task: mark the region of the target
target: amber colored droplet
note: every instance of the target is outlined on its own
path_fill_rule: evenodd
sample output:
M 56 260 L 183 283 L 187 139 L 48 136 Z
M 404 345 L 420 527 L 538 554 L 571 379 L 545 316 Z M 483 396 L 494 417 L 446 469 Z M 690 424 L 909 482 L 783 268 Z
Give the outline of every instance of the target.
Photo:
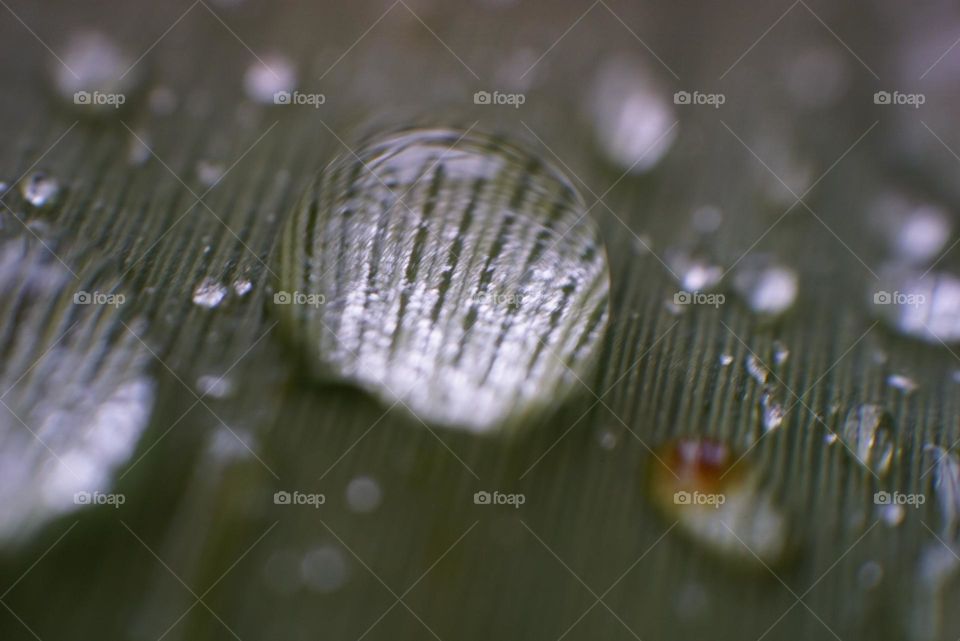
M 658 450 L 656 459 L 650 463 L 650 493 L 653 502 L 659 510 L 692 540 L 713 552 L 747 563 L 776 563 L 782 560 L 787 550 L 787 518 L 759 481 L 759 477 L 746 459 L 741 459 L 726 443 L 712 439 L 683 438 L 668 442 Z

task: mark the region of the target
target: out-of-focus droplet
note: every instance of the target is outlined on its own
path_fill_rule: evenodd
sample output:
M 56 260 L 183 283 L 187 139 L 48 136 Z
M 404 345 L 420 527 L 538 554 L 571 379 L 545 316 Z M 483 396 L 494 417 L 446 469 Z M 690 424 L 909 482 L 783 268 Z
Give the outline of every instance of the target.
M 666 252 L 666 263 L 677 279 L 680 286 L 687 292 L 707 292 L 716 288 L 720 283 L 724 272 L 723 268 L 704 251 L 688 247 L 675 247 Z
M 873 286 L 869 291 L 869 303 L 872 312 L 896 331 L 904 335 L 937 345 L 960 342 L 960 279 L 950 273 L 935 271 L 925 272 L 899 267 L 889 267 L 881 270 L 879 286 Z
M 948 242 L 951 232 L 950 216 L 942 207 L 929 203 L 917 202 L 897 193 L 886 193 L 879 197 L 873 205 L 869 213 L 872 226 L 880 230 L 897 260 L 915 264 L 923 264 L 937 257 Z
M 658 456 L 651 463 L 651 494 L 654 504 L 669 518 L 676 521 L 687 536 L 710 550 L 751 565 L 757 563 L 774 564 L 783 560 L 788 551 L 788 525 L 786 517 L 766 490 L 761 487 L 757 476 L 746 461 L 738 461 L 726 444 L 711 440 L 679 439 L 658 449 Z
M 131 135 L 129 139 L 127 156 L 129 162 L 133 165 L 138 166 L 142 165 L 148 161 L 152 155 L 148 133 L 139 130 L 135 135 Z
M 741 262 L 736 269 L 733 279 L 733 288 L 752 311 L 762 316 L 777 317 L 791 308 L 797 298 L 798 288 L 798 277 L 794 270 L 762 258 L 753 260 L 749 257 Z
M 719 207 L 707 205 L 698 208 L 694 211 L 691 217 L 691 222 L 694 230 L 701 234 L 707 235 L 715 232 L 721 226 L 723 219 L 723 214 Z
M 328 545 L 324 545 L 311 550 L 305 554 L 300 564 L 300 572 L 303 582 L 313 590 L 323 593 L 330 593 L 342 588 L 349 576 L 349 567 L 346 559 L 340 548 Z
M 301 585 L 300 576 L 300 555 L 289 549 L 283 549 L 272 552 L 266 562 L 263 569 L 264 580 L 269 588 L 282 595 L 290 595 L 296 592 Z
M 196 166 L 196 172 L 197 178 L 202 185 L 209 188 L 213 187 L 221 180 L 224 175 L 225 171 L 224 167 L 220 164 L 207 160 L 200 160 Z
M 346 489 L 346 498 L 348 506 L 351 511 L 359 513 L 368 513 L 376 510 L 380 504 L 382 497 L 382 491 L 378 482 L 370 476 L 358 476 L 350 481 Z
M 194 289 L 192 299 L 193 303 L 206 308 L 214 308 L 220 305 L 227 295 L 228 291 L 227 287 L 217 280 L 206 276 Z
M 927 456 L 929 468 L 932 472 L 933 485 L 941 520 L 941 532 L 945 538 L 951 539 L 960 534 L 960 461 L 956 454 L 940 446 L 934 445 L 927 445 L 924 452 Z
M 745 358 L 745 366 L 750 376 L 760 384 L 765 385 L 770 375 L 769 369 L 764 365 L 758 357 L 753 354 L 748 354 Z
M 899 504 L 889 504 L 887 505 L 879 506 L 880 515 L 885 524 L 889 527 L 895 527 L 901 524 L 905 517 L 906 512 L 904 506 Z
M 865 589 L 872 589 L 878 586 L 883 577 L 883 570 L 881 565 L 875 561 L 866 561 L 860 568 L 858 572 L 858 583 Z
M 197 389 L 202 396 L 207 396 L 215 398 L 224 398 L 232 392 L 233 384 L 231 380 L 223 376 L 205 375 L 197 378 Z
M 650 70 L 638 62 L 627 58 L 614 58 L 603 64 L 597 74 L 592 90 L 587 93 L 588 101 L 586 109 L 601 147 L 611 162 L 634 173 L 643 173 L 654 167 L 672 146 L 677 133 L 676 120 L 668 94 L 658 83 Z
M 774 360 L 777 365 L 781 365 L 786 362 L 789 357 L 790 353 L 789 349 L 786 344 L 779 340 L 775 340 L 773 343 L 774 355 Z
M 599 428 L 596 434 L 598 442 L 602 448 L 609 451 L 615 449 L 620 439 L 620 433 L 615 428 L 607 427 Z
M 81 32 L 73 35 L 65 47 L 61 58 L 53 64 L 54 85 L 60 98 L 84 113 L 100 115 L 114 113 L 121 107 L 128 103 L 143 77 L 142 62 L 137 61 L 102 32 Z
M 164 86 L 157 86 L 150 90 L 147 101 L 152 112 L 159 116 L 166 116 L 171 114 L 176 110 L 179 101 L 176 93 L 168 87 Z
M 887 383 L 888 385 L 905 393 L 905 394 L 909 394 L 917 390 L 919 386 L 912 378 L 902 374 L 892 374 L 887 377 Z
M 809 108 L 819 108 L 828 106 L 835 102 L 847 88 L 849 75 L 845 58 L 835 49 L 823 47 L 803 49 L 794 55 L 787 57 L 787 67 L 785 71 L 785 79 L 787 88 L 796 103 Z
M 264 104 L 275 104 L 275 94 L 285 92 L 292 92 L 298 85 L 296 68 L 287 57 L 277 54 L 271 54 L 252 62 L 246 71 L 244 77 L 244 86 L 246 94 L 251 100 Z
M 850 451 L 859 463 L 875 474 L 882 477 L 889 471 L 895 452 L 893 422 L 888 412 L 881 405 L 865 403 L 852 408 L 848 413 L 841 431 L 841 436 Z
M 334 160 L 310 187 L 283 229 L 273 307 L 291 338 L 306 352 L 318 376 L 357 384 L 390 405 L 400 404 L 425 422 L 482 433 L 525 423 L 532 415 L 557 406 L 592 365 L 608 320 L 609 273 L 604 247 L 579 195 L 565 176 L 541 160 L 500 140 L 446 128 L 397 132 Z
M 721 367 L 725 367 L 733 363 L 734 357 L 732 354 L 724 353 L 720 355 L 719 360 Z
M 35 207 L 42 208 L 52 205 L 57 201 L 61 189 L 59 181 L 54 177 L 44 172 L 37 171 L 32 173 L 21 181 L 20 185 L 21 193 L 25 200 Z

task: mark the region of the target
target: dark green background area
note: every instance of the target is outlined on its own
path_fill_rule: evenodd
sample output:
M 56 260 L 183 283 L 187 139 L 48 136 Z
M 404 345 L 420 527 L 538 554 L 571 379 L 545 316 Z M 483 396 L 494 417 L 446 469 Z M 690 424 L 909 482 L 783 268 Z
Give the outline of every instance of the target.
M 918 559 L 940 524 L 922 447 L 960 438 L 955 356 L 944 347 L 919 345 L 875 324 L 866 305 L 885 252 L 867 208 L 875 194 L 894 187 L 957 210 L 960 137 L 954 125 L 958 48 L 922 79 L 903 70 L 912 55 L 932 63 L 960 34 L 960 17 L 937 5 L 913 7 L 899 2 L 837 3 L 525 2 L 503 7 L 479 2 L 344 2 L 93 2 L 8 0 L 0 10 L 0 178 L 13 181 L 36 162 L 66 185 L 55 209 L 33 212 L 14 191 L 3 200 L 25 220 L 42 220 L 50 246 L 81 277 L 108 264 L 105 281 L 122 274 L 123 318 L 146 321 L 144 337 L 158 356 L 150 371 L 158 382 L 153 412 L 128 474 L 116 485 L 126 505 L 87 509 L 55 519 L 18 546 L 0 551 L 1 639 L 77 639 L 205 639 L 443 639 L 738 639 L 904 639 L 928 622 L 942 626 L 941 639 L 960 636 L 956 584 L 933 594 L 918 581 Z M 396 124 L 472 124 L 482 130 L 506 133 L 571 173 L 589 203 L 615 185 L 591 211 L 607 243 L 612 275 L 612 322 L 595 375 L 556 414 L 502 439 L 431 430 L 351 389 L 319 387 L 307 378 L 294 350 L 273 327 L 269 273 L 278 227 L 317 170 L 371 131 Z M 793 558 L 770 570 L 715 557 L 670 528 L 673 521 L 652 509 L 644 484 L 653 449 L 679 435 L 718 437 L 741 452 L 762 435 L 760 387 L 743 366 L 750 352 L 772 364 L 774 340 L 788 346 L 790 358 L 775 369 L 779 396 L 792 408 L 781 428 L 763 437 L 747 457 L 789 519 Z M 655 171 L 637 178 L 607 163 L 581 107 L 600 62 L 621 52 L 635 56 L 662 80 L 664 91 L 723 92 L 724 106 L 677 108 L 678 141 Z M 729 294 L 727 305 L 673 315 L 665 305 L 678 287 L 657 257 L 690 235 L 690 211 L 706 203 L 721 206 L 725 218 L 711 245 L 724 265 L 746 253 L 771 252 L 800 273 L 800 296 L 790 315 L 775 323 L 761 322 Z M 54 96 L 48 74 L 68 35 L 81 27 L 103 30 L 141 61 L 145 87 L 168 86 L 180 99 L 174 114 L 157 115 L 142 96 L 103 120 L 86 119 Z M 890 410 L 901 455 L 882 486 L 841 447 L 824 443 L 851 406 L 877 402 Z M 275 591 L 266 579 L 271 557 L 304 553 L 320 544 L 342 548 L 350 578 L 334 593 Z M 327 95 L 322 108 L 255 106 L 243 94 L 243 71 L 272 50 L 299 61 L 301 89 Z M 845 70 L 846 90 L 832 106 L 804 108 L 785 89 L 782 70 L 810 48 L 830 50 Z M 511 56 L 533 61 L 547 50 L 520 109 L 474 106 L 474 91 L 498 89 L 498 73 Z M 871 497 L 878 489 L 925 493 L 929 500 L 895 528 L 879 522 Z M 252 279 L 254 290 L 210 310 L 191 304 L 192 290 L 204 277 Z M 383 503 L 371 515 L 348 511 L 343 490 L 359 473 L 374 476 L 383 488 Z M 770 197 L 793 162 L 822 178 L 799 205 Z M 257 456 L 217 457 L 210 447 L 223 422 L 243 436 Z M 227 372 L 236 389 L 227 398 L 196 402 L 195 379 Z M 924 91 L 928 102 L 919 110 L 873 105 L 875 90 Z M 283 489 L 325 493 L 328 502 L 318 510 L 274 505 L 272 494 Z M 477 490 L 524 493 L 520 509 L 473 505 Z M 207 195 L 195 175 L 200 160 L 233 167 Z M 133 129 L 156 154 L 140 166 L 127 161 Z M 890 373 L 908 374 L 920 387 L 910 395 L 886 385 Z M 863 587 L 859 570 L 873 560 L 883 568 L 877 587 Z M 789 158 L 765 155 L 761 142 L 768 133 L 782 140 Z M 2 210 L 4 236 L 28 234 L 10 212 Z M 38 354 L 51 336 L 37 332 Z M 939 268 L 956 268 L 956 251 Z

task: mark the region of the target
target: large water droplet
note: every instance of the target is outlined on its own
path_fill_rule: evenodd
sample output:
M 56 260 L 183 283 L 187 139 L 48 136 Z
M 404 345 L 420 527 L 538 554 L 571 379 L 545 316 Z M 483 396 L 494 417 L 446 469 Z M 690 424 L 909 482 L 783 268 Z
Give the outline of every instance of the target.
M 713 551 L 749 564 L 756 564 L 758 557 L 762 563 L 771 564 L 782 560 L 788 551 L 788 526 L 786 516 L 762 487 L 757 476 L 747 461 L 737 461 L 730 448 L 722 443 L 710 440 L 681 439 L 670 443 L 658 450 L 658 457 L 651 462 L 651 490 L 654 503 L 693 540 Z
M 401 404 L 423 420 L 483 432 L 555 405 L 574 387 L 590 365 L 607 323 L 609 278 L 605 252 L 580 196 L 561 173 L 500 140 L 443 129 L 401 131 L 334 161 L 311 187 L 284 228 L 280 251 L 279 280 L 273 306 L 289 331 L 304 347 L 320 373 L 356 383 L 391 405 Z
M 902 267 L 889 267 L 881 270 L 879 286 L 873 286 L 869 292 L 870 307 L 875 314 L 900 333 L 934 344 L 960 342 L 960 278 L 948 273 L 935 271 L 927 273 Z
M 892 419 L 882 406 L 869 403 L 865 403 L 852 408 L 848 413 L 841 431 L 841 437 L 859 463 L 879 476 L 883 476 L 888 472 L 895 453 L 895 445 Z

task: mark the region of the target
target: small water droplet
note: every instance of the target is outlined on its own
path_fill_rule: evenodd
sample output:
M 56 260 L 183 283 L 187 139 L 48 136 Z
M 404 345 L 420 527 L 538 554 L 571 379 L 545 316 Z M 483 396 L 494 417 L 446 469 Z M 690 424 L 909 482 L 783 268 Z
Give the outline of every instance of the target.
M 282 549 L 271 553 L 264 566 L 263 570 L 264 580 L 269 588 L 280 594 L 291 595 L 300 587 L 300 566 L 301 558 L 294 550 Z
M 719 285 L 724 272 L 723 268 L 709 257 L 705 251 L 687 247 L 676 247 L 669 250 L 666 255 L 666 263 L 677 278 L 680 285 L 686 292 L 709 292 Z
M 60 193 L 60 185 L 56 178 L 44 172 L 35 172 L 31 174 L 20 183 L 21 193 L 25 200 L 35 207 L 40 208 L 46 207 L 55 203 Z
M 786 362 L 789 357 L 790 352 L 786 344 L 779 340 L 775 340 L 773 343 L 774 355 L 774 360 L 777 365 L 781 365 Z
M 129 140 L 127 157 L 129 162 L 133 165 L 138 166 L 142 165 L 148 161 L 152 155 L 150 147 L 149 136 L 146 132 L 138 131 L 135 135 L 131 135 Z
M 358 476 L 350 481 L 346 490 L 346 497 L 349 508 L 354 512 L 361 513 L 368 513 L 374 511 L 380 504 L 382 497 L 382 492 L 379 483 L 371 477 L 367 476 Z
M 912 378 L 902 374 L 892 374 L 887 377 L 887 384 L 895 388 L 900 390 L 906 394 L 909 394 L 917 390 L 919 386 Z
M 195 304 L 208 308 L 214 308 L 220 305 L 223 300 L 227 296 L 228 290 L 223 284 L 216 280 L 209 277 L 206 277 L 197 285 L 193 293 L 192 300 Z
M 148 103 L 150 108 L 153 113 L 159 116 L 164 116 L 172 114 L 177 108 L 179 101 L 176 93 L 168 87 L 164 86 L 158 86 L 151 89 L 148 98 Z
M 225 168 L 220 164 L 207 160 L 200 160 L 196 166 L 196 174 L 199 181 L 203 186 L 210 188 L 217 184 L 222 178 L 225 172 Z
M 941 519 L 941 533 L 944 538 L 955 539 L 960 532 L 960 460 L 957 455 L 940 446 L 934 445 L 927 445 L 924 450 L 930 462 L 930 469 L 932 473 L 934 493 L 936 497 Z
M 597 438 L 598 442 L 602 448 L 609 451 L 615 449 L 619 441 L 619 431 L 614 428 L 605 427 L 597 430 Z
M 763 412 L 763 424 L 766 431 L 771 431 L 780 427 L 784 419 L 785 413 L 784 407 L 775 399 L 773 391 L 767 387 L 764 391 L 761 397 L 761 404 Z
M 948 241 L 951 233 L 950 215 L 940 207 L 929 203 L 916 202 L 903 195 L 895 193 L 883 194 L 874 204 L 871 213 L 871 220 L 879 228 L 897 259 L 910 263 L 921 264 L 928 262 L 940 254 Z
M 720 367 L 725 367 L 733 363 L 734 357 L 732 354 L 724 353 L 719 356 Z
M 720 442 L 706 439 L 679 439 L 658 449 L 658 457 L 651 462 L 651 494 L 655 505 L 671 519 L 677 521 L 680 529 L 696 542 L 716 552 L 749 564 L 756 564 L 758 557 L 764 564 L 775 564 L 784 558 L 788 550 L 788 524 L 784 513 L 773 501 L 769 493 L 762 488 L 748 461 L 738 461 L 729 447 Z
M 238 296 L 242 297 L 249 293 L 252 290 L 253 286 L 252 282 L 247 279 L 241 278 L 234 281 L 233 286 L 235 292 Z
M 615 58 L 604 63 L 598 70 L 592 91 L 587 92 L 588 102 L 586 107 L 599 143 L 609 160 L 623 169 L 642 174 L 654 167 L 672 146 L 677 132 L 675 116 L 667 94 L 658 84 L 652 73 L 642 63 L 626 58 Z
M 691 217 L 691 222 L 693 227 L 698 233 L 706 235 L 714 232 L 721 226 L 723 219 L 723 214 L 720 208 L 712 205 L 707 205 L 698 208 L 693 213 Z
M 753 312 L 765 316 L 773 317 L 781 315 L 792 307 L 797 297 L 798 289 L 798 278 L 795 271 L 787 267 L 776 264 L 767 259 L 752 260 L 748 257 L 739 264 L 733 277 L 733 288 Z
M 745 366 L 750 376 L 760 384 L 765 385 L 770 375 L 769 371 L 759 358 L 753 354 L 748 354 L 745 358 Z
M 950 273 L 933 271 L 926 273 L 892 265 L 880 271 L 880 287 L 873 286 L 869 291 L 869 301 L 872 312 L 901 334 L 922 340 L 935 345 L 960 342 L 960 279 Z
M 250 64 L 244 75 L 244 86 L 246 94 L 251 100 L 264 104 L 275 104 L 275 94 L 281 92 L 292 92 L 297 86 L 298 81 L 296 69 L 292 62 L 284 56 L 277 54 L 268 54 Z
M 810 47 L 787 58 L 787 66 L 785 70 L 785 82 L 792 99 L 797 103 L 808 108 L 819 108 L 827 106 L 836 101 L 847 88 L 849 77 L 846 61 L 836 50 L 823 47 Z
M 878 586 L 883 577 L 883 570 L 881 565 L 875 561 L 866 561 L 860 568 L 858 572 L 858 583 L 865 589 L 872 589 Z
M 343 553 L 339 548 L 328 545 L 322 545 L 306 553 L 300 563 L 300 572 L 303 582 L 315 591 L 323 593 L 331 593 L 341 588 L 346 582 L 349 576 L 349 566 Z
M 859 463 L 879 476 L 883 476 L 889 471 L 895 451 L 894 435 L 892 420 L 888 412 L 880 405 L 865 403 L 852 408 L 848 413 L 840 435 Z
M 119 47 L 112 39 L 100 32 L 89 31 L 74 34 L 66 45 L 62 56 L 63 64 L 58 60 L 52 67 L 56 91 L 62 100 L 85 113 L 102 115 L 116 113 L 117 109 L 126 104 L 142 78 L 141 69 L 133 57 Z
M 906 512 L 904 506 L 899 504 L 891 504 L 880 506 L 880 516 L 888 527 L 895 527 L 901 524 L 905 518 Z
M 224 377 L 212 375 L 205 375 L 198 378 L 196 386 L 201 395 L 221 399 L 226 397 L 232 392 L 233 384 L 231 380 Z

